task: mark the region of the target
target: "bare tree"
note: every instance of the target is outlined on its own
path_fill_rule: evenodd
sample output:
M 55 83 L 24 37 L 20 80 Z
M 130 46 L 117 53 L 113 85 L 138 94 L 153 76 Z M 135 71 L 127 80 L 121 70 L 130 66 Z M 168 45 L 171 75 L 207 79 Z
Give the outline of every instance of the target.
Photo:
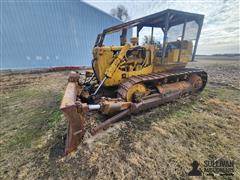
M 143 44 L 151 44 L 151 37 L 146 35 L 143 37 Z
M 149 36 L 145 35 L 143 38 L 143 44 L 152 44 L 156 45 L 161 46 L 161 42 L 156 40 L 154 37 L 151 39 L 151 36 Z
M 124 22 L 130 19 L 130 17 L 129 17 L 127 9 L 126 10 L 125 6 L 121 5 L 119 5 L 115 8 L 111 9 L 111 10 L 110 14 L 115 17 L 122 21 L 124 21 Z

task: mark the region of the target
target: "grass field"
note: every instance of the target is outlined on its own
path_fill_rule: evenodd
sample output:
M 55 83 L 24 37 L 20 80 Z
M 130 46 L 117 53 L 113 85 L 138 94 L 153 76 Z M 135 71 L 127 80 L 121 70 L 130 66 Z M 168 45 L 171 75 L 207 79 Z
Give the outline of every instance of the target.
M 32 74 L 1 74 L 1 91 L 0 96 L 1 106 L 0 113 L 1 117 L 0 124 L 0 179 L 13 179 L 62 178 L 73 179 L 77 177 L 81 179 L 134 179 L 138 178 L 143 179 L 166 179 L 187 178 L 187 174 L 191 169 L 191 163 L 195 160 L 199 162 L 202 169 L 204 160 L 221 158 L 235 160 L 234 178 L 240 179 L 240 87 L 239 77 L 240 73 L 239 61 L 233 61 L 202 60 L 196 63 L 192 63 L 188 66 L 203 68 L 209 73 L 209 81 L 205 90 L 197 97 L 190 97 L 182 99 L 176 101 L 128 118 L 124 121 L 117 123 L 111 128 L 95 137 L 90 137 L 87 133 L 84 141 L 75 152 L 66 157 L 62 157 L 66 127 L 64 118 L 58 108 L 67 82 L 67 72 L 63 72 Z M 93 118 L 99 118 L 92 114 L 87 117 L 89 121 Z

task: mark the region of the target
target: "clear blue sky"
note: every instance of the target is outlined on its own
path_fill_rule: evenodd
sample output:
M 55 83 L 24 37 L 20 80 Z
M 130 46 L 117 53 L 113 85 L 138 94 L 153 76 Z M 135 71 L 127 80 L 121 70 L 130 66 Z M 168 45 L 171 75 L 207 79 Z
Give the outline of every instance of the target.
M 240 35 L 239 28 L 240 24 L 239 9 L 239 1 L 237 0 L 196 0 L 162 0 L 158 1 L 152 0 L 136 0 L 132 1 L 128 0 L 127 1 L 119 0 L 84 0 L 88 3 L 108 13 L 109 13 L 111 9 L 116 7 L 118 5 L 124 5 L 128 10 L 131 19 L 134 19 L 164 10 L 168 8 L 186 11 L 191 12 L 204 14 L 205 16 L 204 24 L 198 48 L 198 54 L 204 54 L 227 53 L 240 53 L 239 47 L 240 41 Z

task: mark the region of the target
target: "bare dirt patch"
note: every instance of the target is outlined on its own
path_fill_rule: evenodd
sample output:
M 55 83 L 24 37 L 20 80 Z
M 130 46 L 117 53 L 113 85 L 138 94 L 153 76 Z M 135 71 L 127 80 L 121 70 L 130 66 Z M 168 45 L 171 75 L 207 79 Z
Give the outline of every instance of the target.
M 83 179 L 159 179 L 159 177 L 170 179 L 187 179 L 187 174 L 191 169 L 192 160 L 197 160 L 202 167 L 204 160 L 219 158 L 233 159 L 235 163 L 235 177 L 240 179 L 240 160 L 239 156 L 240 148 L 240 127 L 239 116 L 240 112 L 239 79 L 239 61 L 233 61 L 225 62 L 201 60 L 190 64 L 191 67 L 199 67 L 205 69 L 209 75 L 209 82 L 203 93 L 196 97 L 185 98 L 136 115 L 116 124 L 111 128 L 95 137 L 91 137 L 87 134 L 84 141 L 75 152 L 66 157 L 62 157 L 66 130 L 66 124 L 58 107 L 67 82 L 67 72 L 32 74 L 1 76 L 1 114 L 0 127 L 1 125 L 0 142 L 0 179 L 30 179 L 63 178 L 72 179 L 76 178 Z M 96 115 L 92 114 L 88 116 L 88 121 L 92 122 L 93 118 L 100 118 Z

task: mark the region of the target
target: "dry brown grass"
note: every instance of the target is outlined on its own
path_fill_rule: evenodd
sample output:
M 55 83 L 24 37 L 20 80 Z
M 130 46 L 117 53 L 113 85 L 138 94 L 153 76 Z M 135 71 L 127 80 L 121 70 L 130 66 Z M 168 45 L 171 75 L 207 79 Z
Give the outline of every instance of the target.
M 106 131 L 99 134 L 95 137 L 90 137 L 87 133 L 84 142 L 77 151 L 66 157 L 61 157 L 66 129 L 66 124 L 58 110 L 59 103 L 66 84 L 66 73 L 50 73 L 15 76 L 1 76 L 1 110 L 0 157 L 0 178 L 7 179 L 65 178 L 94 179 L 185 179 L 191 168 L 192 161 L 197 160 L 202 166 L 204 160 L 219 158 L 235 159 L 235 179 L 240 178 L 240 160 L 239 156 L 240 148 L 240 124 L 239 120 L 240 108 L 239 83 L 239 67 L 236 61 L 229 63 L 214 63 L 210 61 L 203 61 L 190 65 L 204 68 L 209 74 L 209 82 L 203 93 L 197 97 L 185 98 L 139 114 L 116 124 Z M 92 114 L 88 116 L 88 121 L 92 122 L 93 118 L 99 118 L 99 116 Z

